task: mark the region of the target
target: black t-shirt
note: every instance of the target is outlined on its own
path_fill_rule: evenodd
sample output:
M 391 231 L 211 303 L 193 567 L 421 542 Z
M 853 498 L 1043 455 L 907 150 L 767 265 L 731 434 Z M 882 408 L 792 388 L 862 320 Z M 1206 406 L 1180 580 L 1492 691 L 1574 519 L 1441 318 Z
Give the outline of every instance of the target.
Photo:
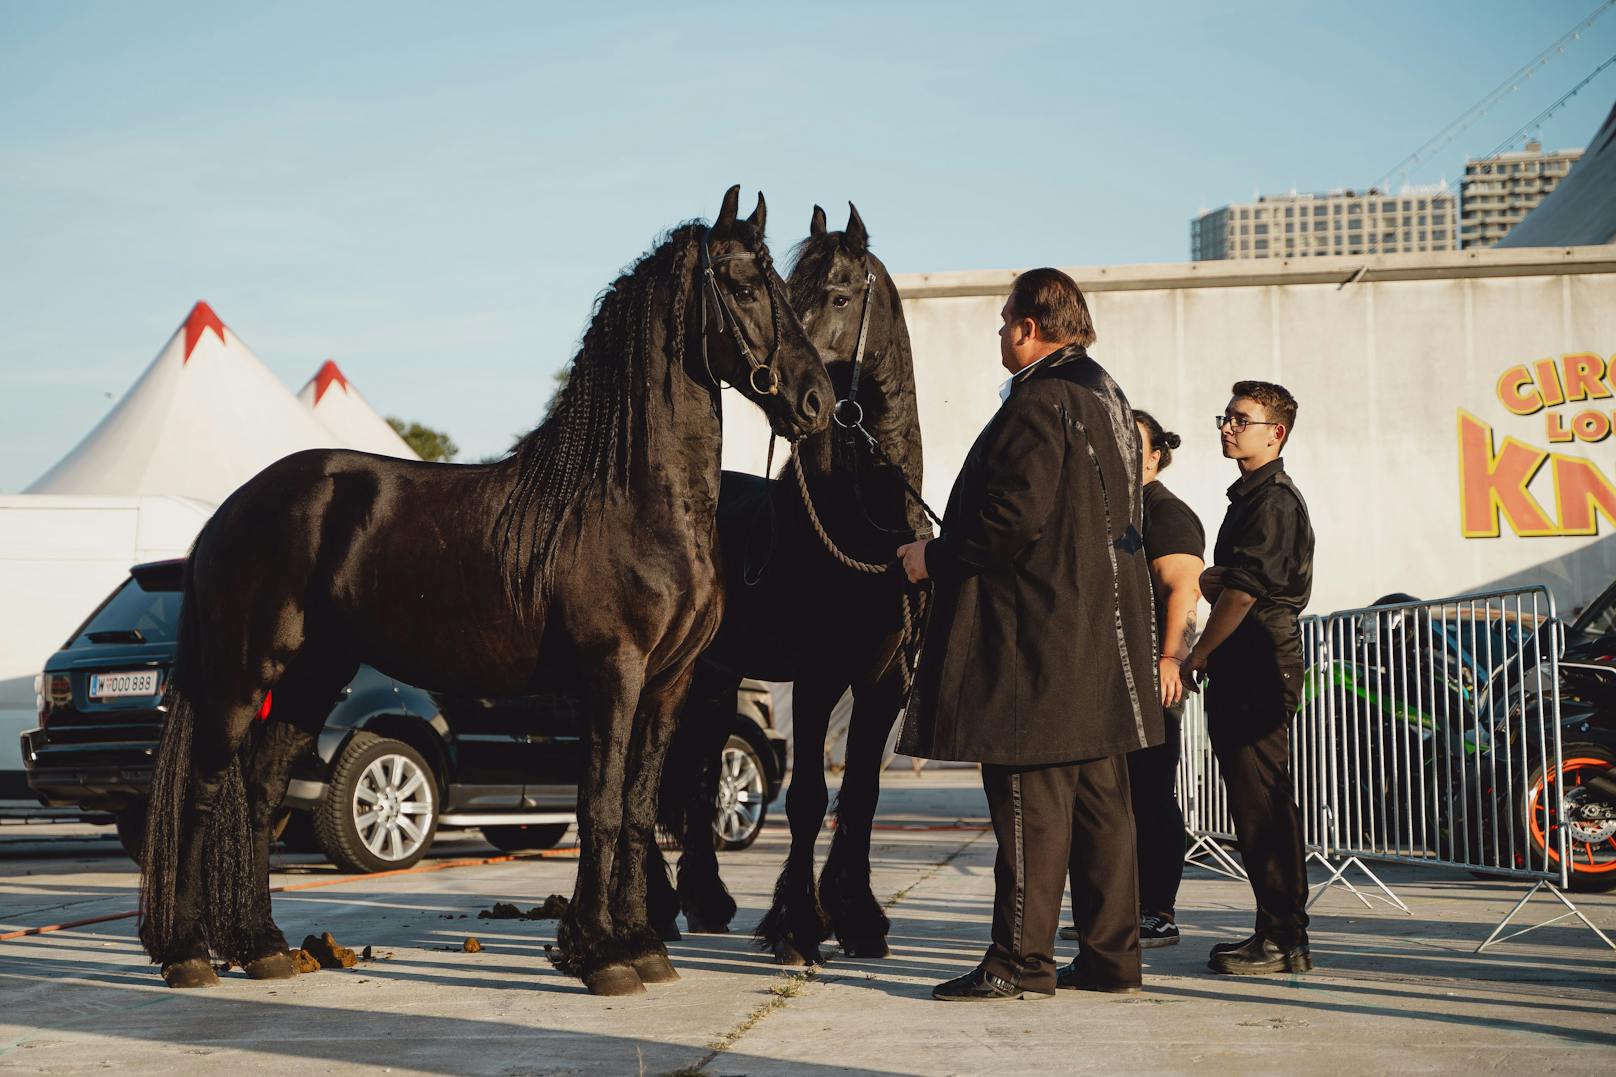
M 1174 554 L 1185 554 L 1204 559 L 1206 541 L 1203 525 L 1193 510 L 1156 479 L 1144 487 L 1142 500 L 1143 536 L 1147 560 L 1153 562 L 1158 558 Z M 1165 633 L 1166 593 L 1157 593 L 1156 600 L 1158 646 Z
M 1203 525 L 1192 509 L 1157 479 L 1144 486 L 1142 507 L 1144 540 L 1147 559 L 1151 561 L 1173 554 L 1186 554 L 1204 559 L 1206 540 Z

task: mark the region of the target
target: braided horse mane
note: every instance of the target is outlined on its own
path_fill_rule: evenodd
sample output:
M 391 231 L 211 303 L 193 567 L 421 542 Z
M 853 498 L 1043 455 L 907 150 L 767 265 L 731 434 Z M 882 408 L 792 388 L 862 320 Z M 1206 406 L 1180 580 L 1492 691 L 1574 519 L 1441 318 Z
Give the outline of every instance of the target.
M 626 486 L 634 457 L 645 452 L 655 412 L 650 406 L 652 355 L 661 334 L 669 354 L 661 390 L 672 401 L 672 379 L 683 364 L 686 341 L 687 283 L 692 277 L 696 246 L 705 226 L 694 221 L 674 228 L 599 295 L 589 324 L 551 414 L 513 448 L 517 479 L 494 522 L 494 539 L 509 598 L 518 610 L 526 610 L 551 582 L 558 534 L 571 515 L 599 509 L 603 499 L 584 496 L 596 487 Z

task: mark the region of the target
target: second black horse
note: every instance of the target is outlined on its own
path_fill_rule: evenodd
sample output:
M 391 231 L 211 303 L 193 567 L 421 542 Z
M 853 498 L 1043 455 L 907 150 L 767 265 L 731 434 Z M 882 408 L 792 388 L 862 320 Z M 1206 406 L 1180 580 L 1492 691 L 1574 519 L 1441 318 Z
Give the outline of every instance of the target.
M 815 206 L 809 236 L 797 249 L 787 285 L 792 304 L 826 365 L 840 400 L 835 425 L 802 441 L 778 479 L 724 472 L 719 503 L 719 545 L 726 595 L 723 621 L 713 644 L 702 656 L 665 766 L 659 821 L 682 845 L 676 894 L 668 885 L 659 852 L 648 874 L 651 921 L 672 938 L 681 908 L 692 932 L 726 932 L 737 907 L 719 876 L 712 826 L 719 783 L 718 762 L 733 716 L 736 687 L 742 676 L 794 682 L 793 731 L 795 770 L 786 801 L 792 842 L 770 909 L 756 930 L 757 941 L 782 964 L 821 963 L 820 944 L 834 933 L 849 956 L 884 957 L 889 923 L 870 887 L 870 845 L 881 767 L 890 731 L 906 696 L 923 620 L 923 593 L 911 588 L 893 564 L 893 550 L 928 528 L 923 510 L 908 490 L 921 487 L 921 444 L 910 343 L 897 288 L 874 253 L 855 207 L 843 232 L 827 232 L 824 211 Z M 834 839 L 816 888 L 814 846 L 827 814 L 828 792 L 822 761 L 830 712 L 849 688 L 855 696 Z

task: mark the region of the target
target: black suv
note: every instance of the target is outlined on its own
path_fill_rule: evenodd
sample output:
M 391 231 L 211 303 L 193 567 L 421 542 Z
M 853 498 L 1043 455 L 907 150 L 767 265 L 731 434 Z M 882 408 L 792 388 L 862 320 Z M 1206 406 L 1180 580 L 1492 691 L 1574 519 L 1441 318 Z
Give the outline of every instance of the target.
M 281 834 L 292 846 L 321 851 L 345 871 L 377 871 L 409 866 L 423 857 L 439 827 L 479 828 L 490 843 L 505 851 L 553 846 L 575 820 L 581 727 L 574 701 L 556 694 L 509 698 L 472 698 L 424 691 L 363 666 L 334 702 L 313 750 L 293 769 Z M 22 753 L 30 787 L 46 805 L 69 805 L 113 814 L 126 851 L 138 855 L 155 752 L 165 714 L 161 694 L 175 655 L 183 561 L 140 564 L 47 663 L 39 687 L 39 728 L 23 733 Z M 785 738 L 773 730 L 768 690 L 756 682 L 744 682 L 738 696 L 735 725 L 725 750 L 715 837 L 723 848 L 742 849 L 754 841 L 784 779 Z M 384 802 L 400 810 L 379 812 L 372 806 Z

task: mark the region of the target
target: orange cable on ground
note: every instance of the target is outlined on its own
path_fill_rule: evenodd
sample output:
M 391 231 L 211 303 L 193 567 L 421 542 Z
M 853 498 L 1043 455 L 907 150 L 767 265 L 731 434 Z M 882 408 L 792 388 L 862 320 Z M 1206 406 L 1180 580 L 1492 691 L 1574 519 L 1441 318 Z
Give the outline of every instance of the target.
M 510 862 L 521 860 L 551 858 L 576 853 L 577 846 L 537 851 L 525 854 L 508 854 L 485 858 L 442 862 L 353 876 L 291 884 L 270 888 L 271 893 L 289 892 L 341 885 L 394 876 L 428 873 L 452 869 Z M 0 933 L 0 941 L 9 941 L 138 916 L 141 910 L 137 909 L 56 924 L 46 925 Z

